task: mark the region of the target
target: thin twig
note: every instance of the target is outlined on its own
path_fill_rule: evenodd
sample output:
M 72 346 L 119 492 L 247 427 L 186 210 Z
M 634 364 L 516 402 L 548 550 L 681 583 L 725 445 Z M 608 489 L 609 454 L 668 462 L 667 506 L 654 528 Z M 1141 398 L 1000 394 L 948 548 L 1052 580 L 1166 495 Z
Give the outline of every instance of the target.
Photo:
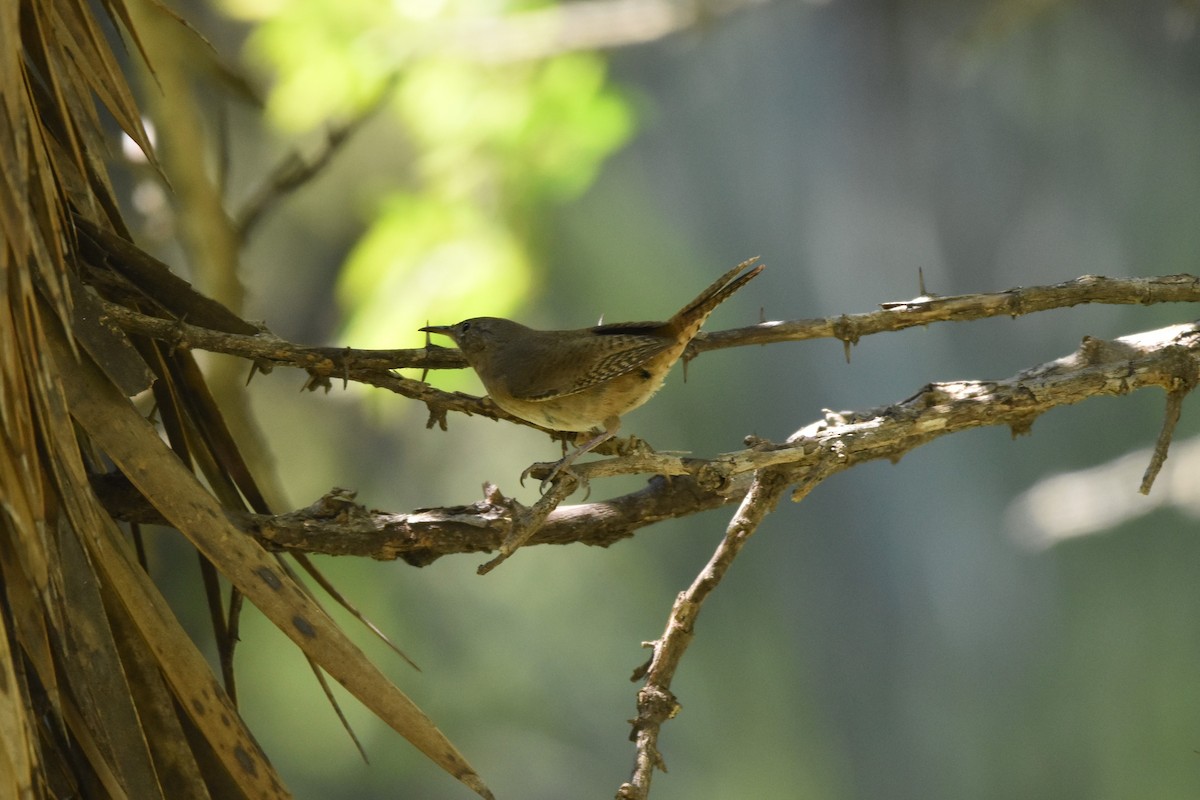
M 670 688 L 679 664 L 693 637 L 695 622 L 703 603 L 719 584 L 747 541 L 768 513 L 774 509 L 788 484 L 786 471 L 770 469 L 756 473 L 750 488 L 727 527 L 725 535 L 709 560 L 687 590 L 678 596 L 672 608 L 662 638 L 644 645 L 653 649 L 653 654 L 647 666 L 634 673 L 634 681 L 644 676 L 646 680 L 637 697 L 638 715 L 632 722 L 631 740 L 636 744 L 635 766 L 630 781 L 621 786 L 616 796 L 620 800 L 646 800 L 655 769 L 667 770 L 658 747 L 661 725 L 678 714 L 680 707 Z
M 579 480 L 570 472 L 563 472 L 551 485 L 550 489 L 530 508 L 520 507 L 513 517 L 511 528 L 500 545 L 498 555 L 478 568 L 478 574 L 483 575 L 488 573 L 509 557 L 519 548 L 530 540 L 545 523 L 550 514 L 579 486 Z
M 1182 403 L 1187 394 L 1187 391 L 1172 391 L 1167 394 L 1165 411 L 1163 423 L 1152 454 L 1150 462 L 1144 472 L 1142 481 L 1139 487 L 1139 492 L 1144 495 L 1149 495 L 1154 482 L 1166 461 L 1171 440 L 1182 412 Z
M 1185 352 L 1174 352 L 1179 358 L 1175 369 L 1176 383 L 1168 389 L 1163 423 L 1153 451 L 1150 463 L 1144 473 L 1139 490 L 1143 495 L 1148 495 L 1156 478 L 1166 461 L 1171 440 L 1182 413 L 1182 404 L 1184 399 L 1196 386 L 1200 379 L 1200 365 Z
M 326 133 L 320 150 L 306 159 L 294 151 L 286 156 L 272 171 L 270 175 L 247 202 L 235 217 L 235 227 L 240 241 L 246 242 L 262 219 L 280 202 L 295 191 L 318 176 L 344 147 L 386 104 L 391 97 L 398 76 L 393 75 L 380 88 L 376 97 L 355 118 L 344 124 L 330 128 Z

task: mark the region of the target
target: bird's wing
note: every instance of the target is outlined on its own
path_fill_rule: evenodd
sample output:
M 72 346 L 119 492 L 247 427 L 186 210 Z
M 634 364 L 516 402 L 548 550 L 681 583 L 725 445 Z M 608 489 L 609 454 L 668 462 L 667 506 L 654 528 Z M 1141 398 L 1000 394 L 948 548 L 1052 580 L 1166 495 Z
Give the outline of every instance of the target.
M 512 383 L 523 387 L 520 393 L 510 392 L 515 398 L 530 401 L 544 401 L 577 393 L 630 372 L 664 350 L 671 344 L 670 340 L 660 335 L 650 335 L 636 332 L 647 329 L 640 324 L 619 324 L 590 329 L 594 336 L 575 337 L 557 349 L 556 357 L 536 363 L 525 363 L 521 379 Z M 661 323 L 647 323 L 645 327 L 661 325 Z M 581 368 L 590 362 L 590 367 Z

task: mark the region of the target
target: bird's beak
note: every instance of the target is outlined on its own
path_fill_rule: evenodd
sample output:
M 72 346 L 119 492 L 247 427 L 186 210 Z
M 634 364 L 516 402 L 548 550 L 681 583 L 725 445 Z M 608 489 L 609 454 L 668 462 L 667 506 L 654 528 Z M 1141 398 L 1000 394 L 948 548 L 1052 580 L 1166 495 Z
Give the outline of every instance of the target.
M 453 326 L 426 326 L 418 329 L 419 331 L 423 332 L 440 334 L 450 336 L 452 327 Z

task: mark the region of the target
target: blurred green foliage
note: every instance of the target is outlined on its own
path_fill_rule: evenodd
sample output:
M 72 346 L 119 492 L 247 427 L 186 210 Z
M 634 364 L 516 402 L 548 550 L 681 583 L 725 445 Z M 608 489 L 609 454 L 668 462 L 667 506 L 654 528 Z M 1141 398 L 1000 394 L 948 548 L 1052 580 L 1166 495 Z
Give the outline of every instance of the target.
M 530 251 L 530 229 L 544 205 L 576 196 L 591 184 L 604 160 L 628 139 L 634 126 L 629 106 L 607 79 L 605 60 L 595 54 L 565 53 L 540 60 L 489 61 L 462 44 L 462 37 L 483 25 L 503 27 L 506 19 L 529 8 L 520 2 L 388 2 L 373 0 L 225 0 L 228 12 L 257 22 L 248 44 L 250 54 L 276 76 L 268 101 L 269 118 L 285 132 L 302 132 L 335 119 L 354 118 L 386 91 L 388 122 L 395 126 L 396 147 L 407 154 L 406 171 L 389 182 L 397 188 L 370 210 L 369 228 L 349 256 L 339 280 L 338 295 L 347 315 L 343 338 L 360 346 L 393 343 L 427 315 L 447 314 L 444 323 L 477 313 L 507 314 L 526 295 L 537 258 Z

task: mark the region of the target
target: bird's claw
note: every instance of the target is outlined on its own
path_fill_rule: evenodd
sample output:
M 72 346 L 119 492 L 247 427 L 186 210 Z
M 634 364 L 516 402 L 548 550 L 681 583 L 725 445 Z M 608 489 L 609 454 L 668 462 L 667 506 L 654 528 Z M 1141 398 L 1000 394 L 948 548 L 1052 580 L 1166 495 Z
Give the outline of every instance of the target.
M 556 462 L 535 462 L 525 469 L 519 476 L 519 483 L 523 488 L 526 479 L 536 470 L 547 468 L 552 468 Z M 541 487 L 545 485 L 546 481 L 542 481 Z M 544 490 L 542 490 L 541 494 L 544 494 Z M 553 475 L 553 471 L 549 474 Z
M 590 486 L 589 482 L 573 470 L 566 460 L 562 459 L 556 462 L 537 462 L 531 465 L 522 472 L 519 478 L 520 485 L 524 486 L 524 482 L 535 470 L 548 469 L 548 474 L 539 484 L 539 494 L 545 496 L 554 485 L 558 481 L 565 477 L 570 479 L 585 490 L 584 501 L 590 494 Z
M 585 478 L 574 471 L 570 465 L 559 462 L 552 470 L 550 474 L 539 484 L 539 493 L 544 497 L 556 483 L 564 478 L 574 482 L 575 486 L 567 488 L 567 496 L 580 487 L 584 490 L 583 502 L 587 500 L 590 495 L 590 484 Z

